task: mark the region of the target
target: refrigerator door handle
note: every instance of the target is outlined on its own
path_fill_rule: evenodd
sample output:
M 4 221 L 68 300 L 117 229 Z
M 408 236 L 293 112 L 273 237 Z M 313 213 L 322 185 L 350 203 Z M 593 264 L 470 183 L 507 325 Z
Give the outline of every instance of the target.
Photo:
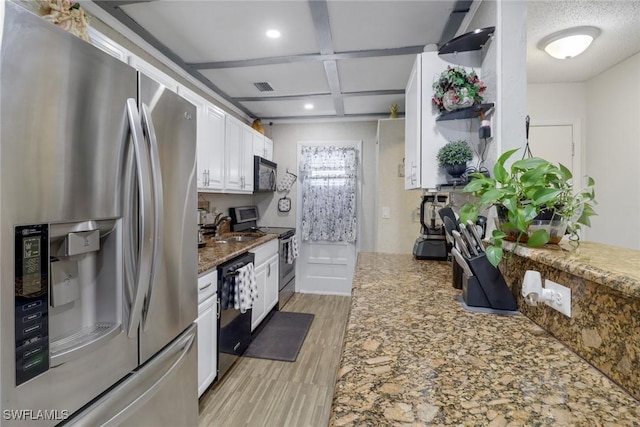
M 151 173 L 153 192 L 153 207 L 154 217 L 153 246 L 151 262 L 151 273 L 148 290 L 143 309 L 143 329 L 146 330 L 150 326 L 145 319 L 150 318 L 150 311 L 154 308 L 153 299 L 153 295 L 156 273 L 160 265 L 159 260 L 163 258 L 162 253 L 163 245 L 162 241 L 164 221 L 163 185 L 158 146 L 155 130 L 150 112 L 148 106 L 142 102 L 141 107 L 142 123 L 148 139 L 151 168 Z
M 127 112 L 132 139 L 136 168 L 136 177 L 138 185 L 139 215 L 137 266 L 136 288 L 134 298 L 131 306 L 128 330 L 128 336 L 133 338 L 141 320 L 144 298 L 147 293 L 151 275 L 151 269 L 152 235 L 153 221 L 148 215 L 151 211 L 151 182 L 149 168 L 149 157 L 145 146 L 141 123 L 135 98 L 128 98 L 127 103 Z M 129 253 L 129 257 L 133 257 L 133 253 Z
M 194 323 L 182 336 L 178 338 L 158 356 L 130 377 L 93 404 L 71 421 L 67 426 L 99 425 L 103 427 L 120 425 L 143 405 L 151 399 L 183 364 L 197 337 L 197 329 Z M 176 359 L 152 385 L 147 386 L 146 382 L 172 359 Z M 121 401 L 132 395 L 137 396 L 131 402 Z M 141 393 L 136 395 L 136 390 L 141 388 L 145 390 Z

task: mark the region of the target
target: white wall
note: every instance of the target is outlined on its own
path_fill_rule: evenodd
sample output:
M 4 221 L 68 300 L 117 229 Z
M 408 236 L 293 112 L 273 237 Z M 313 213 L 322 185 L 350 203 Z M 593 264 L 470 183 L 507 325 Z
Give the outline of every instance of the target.
M 272 129 L 272 138 L 274 142 L 274 160 L 278 165 L 278 172 L 279 178 L 287 168 L 297 174 L 296 154 L 298 141 L 332 141 L 359 140 L 363 141 L 362 159 L 363 163 L 362 192 L 362 220 L 360 238 L 360 251 L 375 251 L 375 199 L 376 195 L 375 176 L 376 154 L 377 156 L 376 141 L 377 121 L 353 122 L 338 122 L 287 124 L 273 124 Z M 258 205 L 262 224 L 274 226 L 296 227 L 296 221 L 297 187 L 300 183 L 296 181 L 289 195 L 292 201 L 291 211 L 287 213 L 280 213 L 277 209 L 277 200 L 285 194 L 281 193 L 264 195 L 258 194 L 254 196 L 254 202 Z
M 404 178 L 398 175 L 398 167 L 404 168 L 402 162 L 405 155 L 405 119 L 383 119 L 378 122 L 378 161 L 376 177 L 377 181 L 377 203 L 376 252 L 412 254 L 414 243 L 420 232 L 419 213 L 422 191 L 418 190 L 404 190 Z M 389 209 L 389 218 L 383 218 L 382 211 L 383 207 Z
M 629 228 L 628 221 L 640 219 L 640 174 L 636 173 L 640 160 L 640 82 L 640 54 L 636 54 L 586 82 L 572 83 L 528 84 L 528 109 L 532 122 L 552 120 L 579 120 L 581 124 L 582 159 L 581 163 L 583 174 L 590 176 L 596 181 L 597 216 L 591 218 L 592 225 L 585 233 L 587 240 L 640 250 L 640 228 Z
M 589 239 L 595 241 L 633 249 L 640 249 L 640 228 L 634 225 L 640 218 L 640 176 L 638 172 L 640 159 L 640 52 L 588 81 L 586 85 L 587 90 L 586 127 L 586 173 L 596 180 L 596 195 L 598 216 L 592 218 L 592 228 L 589 233 Z

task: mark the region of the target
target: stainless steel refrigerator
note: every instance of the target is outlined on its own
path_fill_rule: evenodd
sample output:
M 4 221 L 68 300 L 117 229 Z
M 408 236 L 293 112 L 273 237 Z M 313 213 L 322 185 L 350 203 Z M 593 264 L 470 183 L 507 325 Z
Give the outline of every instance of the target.
M 0 65 L 0 374 L 1 425 L 49 426 L 63 422 L 72 425 L 190 426 L 198 423 L 196 328 L 197 300 L 196 110 L 193 105 L 132 68 L 11 2 L 4 2 Z

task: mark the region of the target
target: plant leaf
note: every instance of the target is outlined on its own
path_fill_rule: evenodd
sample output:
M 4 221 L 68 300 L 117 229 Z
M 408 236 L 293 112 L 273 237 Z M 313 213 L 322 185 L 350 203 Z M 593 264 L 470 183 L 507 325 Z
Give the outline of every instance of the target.
M 544 245 L 549 242 L 550 238 L 549 233 L 543 229 L 539 229 L 529 236 L 527 243 L 527 246 L 534 247 L 539 247 Z
M 460 215 L 460 222 L 464 223 L 468 220 L 472 220 L 474 222 L 476 221 L 478 214 L 478 210 L 475 205 L 468 203 L 461 207 L 459 215 Z
M 566 180 L 570 180 L 573 176 L 571 171 L 566 167 L 562 164 L 560 162 L 559 167 L 561 172 L 564 179 Z
M 543 205 L 552 200 L 557 199 L 560 194 L 564 191 L 553 188 L 541 188 L 534 193 L 532 199 L 535 204 L 539 206 Z
M 598 215 L 589 203 L 585 204 L 582 212 L 579 218 L 576 222 L 590 227 L 591 226 L 589 217 Z
M 538 157 L 533 157 L 531 158 L 524 159 L 516 161 L 512 165 L 512 169 L 520 170 L 525 171 L 547 165 L 551 165 L 548 161 Z
M 508 178 L 508 174 L 506 170 L 502 164 L 498 163 L 497 162 L 494 166 L 494 176 L 496 180 L 497 181 L 503 184 L 505 184 Z
M 488 246 L 486 249 L 486 256 L 489 261 L 496 269 L 501 260 L 503 256 L 503 252 L 502 248 L 494 246 Z

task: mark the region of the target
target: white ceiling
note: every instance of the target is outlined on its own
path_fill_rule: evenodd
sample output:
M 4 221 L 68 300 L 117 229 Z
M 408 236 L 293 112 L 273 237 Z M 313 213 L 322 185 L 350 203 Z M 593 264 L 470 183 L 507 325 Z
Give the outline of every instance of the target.
M 404 110 L 404 91 L 415 56 L 425 45 L 437 43 L 456 30 L 464 14 L 453 24 L 456 28 L 444 28 L 454 7 L 468 10 L 470 1 L 448 0 L 208 0 L 133 0 L 96 2 L 192 74 L 249 115 L 269 120 L 320 117 L 388 117 L 390 104 L 399 104 L 401 114 Z M 585 81 L 640 50 L 640 0 L 594 1 L 575 0 L 553 1 L 528 1 L 527 56 L 528 81 L 534 83 L 572 81 Z M 595 25 L 603 31 L 587 52 L 573 59 L 561 61 L 550 57 L 536 47 L 539 40 L 554 31 L 580 25 Z M 261 92 L 254 86 L 254 82 L 269 82 L 274 92 Z M 278 39 L 267 39 L 265 31 L 272 28 L 280 29 L 282 36 Z M 304 110 L 303 105 L 310 102 L 316 107 L 312 110 Z
M 570 82 L 581 82 L 597 75 L 614 65 L 640 51 L 640 0 L 590 1 L 579 0 L 567 1 L 545 1 L 537 0 L 528 2 L 527 18 L 528 22 L 527 35 L 527 75 L 529 83 Z M 536 46 L 543 37 L 560 30 L 577 26 L 595 26 L 602 30 L 600 34 L 583 54 L 568 60 L 560 60 L 551 57 Z

